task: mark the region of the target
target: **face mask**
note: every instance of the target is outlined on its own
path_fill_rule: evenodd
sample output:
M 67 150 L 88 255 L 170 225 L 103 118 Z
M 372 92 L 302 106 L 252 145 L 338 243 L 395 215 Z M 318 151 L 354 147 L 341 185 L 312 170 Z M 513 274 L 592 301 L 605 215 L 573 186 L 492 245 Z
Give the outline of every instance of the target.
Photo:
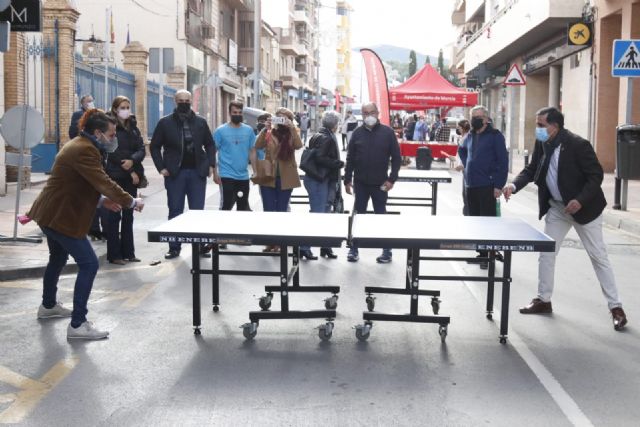
M 189 102 L 185 102 L 187 103 L 178 103 L 176 107 L 177 112 L 180 113 L 185 114 L 189 112 L 191 108 L 191 103 Z
M 85 110 L 91 110 L 95 108 L 95 106 L 94 102 L 90 102 L 86 104 L 85 105 Z
M 129 109 L 120 109 L 122 110 L 118 110 L 118 117 L 123 120 L 127 120 L 130 116 L 131 114 L 131 110 Z
M 461 134 L 461 133 L 460 129 L 456 129 L 456 135 L 460 136 Z
M 548 130 L 544 127 L 536 127 L 535 131 L 536 139 L 542 142 L 546 142 L 549 138 Z
M 102 134 L 102 138 L 98 141 L 101 143 L 103 150 L 108 153 L 112 153 L 116 151 L 118 147 L 118 141 L 116 136 L 114 136 L 112 140 L 107 139 L 103 132 Z
M 368 116 L 364 119 L 364 123 L 369 127 L 372 127 L 376 125 L 377 121 L 377 118 L 373 116 Z
M 480 117 L 474 117 L 473 119 L 472 117 L 471 124 L 472 128 L 477 131 L 477 130 L 481 129 L 484 125 L 484 119 Z
M 239 114 L 241 115 L 231 115 L 231 122 L 235 124 L 239 124 L 242 123 L 243 119 L 243 115 Z

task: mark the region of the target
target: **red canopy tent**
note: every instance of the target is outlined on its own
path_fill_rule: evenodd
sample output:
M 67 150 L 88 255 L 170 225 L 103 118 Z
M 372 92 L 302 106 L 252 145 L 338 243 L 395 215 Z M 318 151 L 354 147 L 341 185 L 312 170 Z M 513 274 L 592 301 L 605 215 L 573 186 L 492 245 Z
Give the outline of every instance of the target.
M 475 92 L 470 92 L 463 88 L 456 87 L 439 74 L 430 64 L 425 64 L 425 66 L 405 82 L 398 86 L 389 89 L 390 107 L 393 110 L 421 110 L 438 107 L 471 106 L 477 105 L 479 95 Z

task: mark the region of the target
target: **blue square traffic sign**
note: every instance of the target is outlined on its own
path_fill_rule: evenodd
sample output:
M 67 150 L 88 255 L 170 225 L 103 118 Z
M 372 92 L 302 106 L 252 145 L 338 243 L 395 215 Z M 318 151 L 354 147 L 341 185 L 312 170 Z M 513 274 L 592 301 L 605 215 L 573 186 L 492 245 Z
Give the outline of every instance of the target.
M 617 77 L 640 77 L 640 40 L 614 40 L 612 59 L 612 76 Z

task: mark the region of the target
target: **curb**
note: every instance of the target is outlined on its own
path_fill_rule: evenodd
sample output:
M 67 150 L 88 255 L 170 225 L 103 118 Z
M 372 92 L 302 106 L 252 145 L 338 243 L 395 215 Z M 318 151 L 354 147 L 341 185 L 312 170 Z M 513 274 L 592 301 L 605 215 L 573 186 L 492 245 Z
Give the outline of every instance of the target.
M 24 279 L 42 278 L 46 269 L 46 263 L 45 265 L 24 268 L 0 269 L 0 281 L 8 281 Z M 65 265 L 61 273 L 62 274 L 71 274 L 79 272 L 76 262 Z M 97 254 L 99 264 L 102 264 L 106 259 L 106 253 L 99 255 Z

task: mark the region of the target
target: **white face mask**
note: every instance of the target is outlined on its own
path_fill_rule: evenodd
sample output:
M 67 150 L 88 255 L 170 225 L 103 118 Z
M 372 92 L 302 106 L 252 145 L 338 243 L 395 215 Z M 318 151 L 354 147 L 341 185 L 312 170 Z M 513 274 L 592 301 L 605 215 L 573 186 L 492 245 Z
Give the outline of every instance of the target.
M 95 108 L 95 105 L 93 101 L 91 102 L 89 102 L 85 104 L 85 109 L 87 110 L 91 110 Z
M 118 110 L 118 117 L 123 120 L 127 120 L 130 116 L 131 114 L 131 110 L 129 109 L 120 109 L 122 110 Z
M 367 116 L 364 120 L 365 125 L 369 126 L 367 127 L 372 127 L 376 125 L 377 121 L 377 118 L 373 116 Z

